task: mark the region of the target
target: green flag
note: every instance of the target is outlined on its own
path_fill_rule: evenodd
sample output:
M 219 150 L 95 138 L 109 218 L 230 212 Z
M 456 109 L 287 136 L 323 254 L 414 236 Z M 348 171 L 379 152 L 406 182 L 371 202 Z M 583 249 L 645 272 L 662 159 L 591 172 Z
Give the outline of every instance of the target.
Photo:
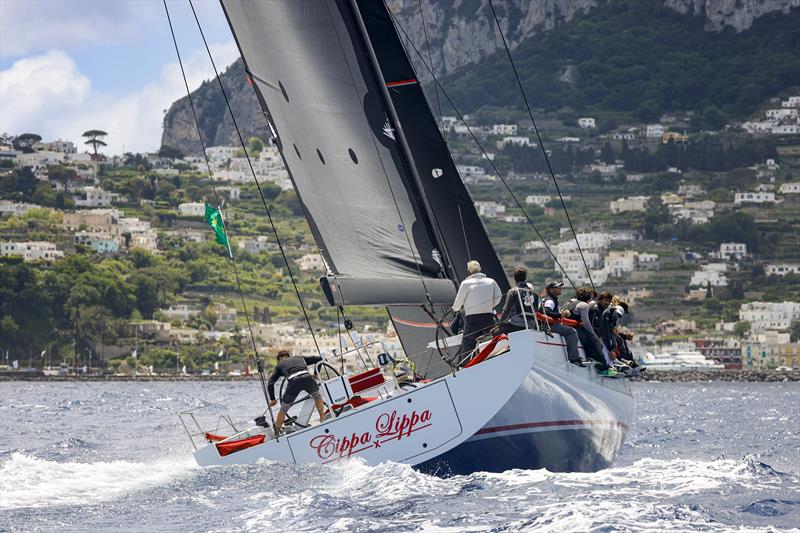
M 214 230 L 216 237 L 216 242 L 227 247 L 230 254 L 230 246 L 225 229 L 221 211 L 206 203 L 205 206 L 205 220 Z

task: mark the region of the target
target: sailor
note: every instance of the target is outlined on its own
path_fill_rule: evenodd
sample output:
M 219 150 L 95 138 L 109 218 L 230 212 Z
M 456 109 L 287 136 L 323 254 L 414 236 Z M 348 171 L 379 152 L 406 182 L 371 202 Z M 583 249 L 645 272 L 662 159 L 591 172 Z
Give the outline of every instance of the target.
M 566 343 L 568 359 L 570 363 L 581 367 L 586 366 L 583 360 L 581 360 L 578 350 L 578 336 L 576 330 L 569 326 L 554 321 L 550 326 L 551 331 L 562 336 Z M 558 297 L 562 291 L 563 282 L 551 281 L 546 286 L 545 296 L 542 303 L 542 311 L 549 317 L 555 320 L 559 320 L 563 317 L 568 317 L 570 313 L 567 309 L 562 311 L 559 308 Z
M 465 316 L 462 337 L 462 342 L 455 359 L 455 365 L 473 351 L 477 343 L 477 338 L 491 329 L 495 324 L 494 308 L 500 301 L 502 294 L 498 284 L 481 272 L 481 267 L 478 261 L 470 260 L 467 264 L 468 277 L 463 280 L 459 288 L 452 308 L 454 312 L 459 312 L 463 307 Z M 448 361 L 453 367 L 454 361 Z
M 613 333 L 606 312 L 611 305 L 613 294 L 607 291 L 602 291 L 590 306 L 589 311 L 589 316 L 592 327 L 601 340 L 601 346 L 605 362 L 608 367 L 606 374 L 600 373 L 606 377 L 616 377 L 616 369 L 614 368 L 612 355 L 615 345 L 613 338 Z
M 593 290 L 587 287 L 579 287 L 576 291 L 576 303 L 571 312 L 571 318 L 581 321 L 581 324 L 577 331 L 579 339 L 583 347 L 587 357 L 596 361 L 595 367 L 599 372 L 603 372 L 609 367 L 605 362 L 602 350 L 602 341 L 592 327 L 589 311 L 592 303 Z
M 277 404 L 274 388 L 279 377 L 286 377 L 287 384 L 281 400 L 280 409 L 275 421 L 275 435 L 279 434 L 285 419 L 286 414 L 300 392 L 305 391 L 313 398 L 320 417 L 320 422 L 324 421 L 324 404 L 317 383 L 308 370 L 308 366 L 322 361 L 322 357 L 316 356 L 309 357 L 293 356 L 286 350 L 281 350 L 276 355 L 277 364 L 268 381 L 268 391 L 271 407 Z
M 538 295 L 535 293 L 532 285 L 526 282 L 527 270 L 523 267 L 517 266 L 512 274 L 516 285 L 507 292 L 500 320 L 504 334 L 522 330 L 535 324 L 536 317 L 534 312 L 539 306 Z

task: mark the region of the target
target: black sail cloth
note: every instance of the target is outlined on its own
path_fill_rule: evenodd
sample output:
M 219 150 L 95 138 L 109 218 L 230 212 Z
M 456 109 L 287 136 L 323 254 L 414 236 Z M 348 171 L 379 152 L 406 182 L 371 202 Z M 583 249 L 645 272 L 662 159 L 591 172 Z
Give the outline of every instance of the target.
M 386 305 L 393 316 L 406 306 L 452 303 L 457 283 L 466 276 L 466 260 L 476 258 L 505 291 L 509 286 L 489 238 L 456 169 L 383 1 L 307 0 L 251 2 L 221 1 L 262 107 L 278 135 L 277 142 L 313 234 L 330 272 L 321 282 L 331 305 Z M 415 355 L 434 339 L 436 327 L 410 333 L 397 328 L 406 351 Z

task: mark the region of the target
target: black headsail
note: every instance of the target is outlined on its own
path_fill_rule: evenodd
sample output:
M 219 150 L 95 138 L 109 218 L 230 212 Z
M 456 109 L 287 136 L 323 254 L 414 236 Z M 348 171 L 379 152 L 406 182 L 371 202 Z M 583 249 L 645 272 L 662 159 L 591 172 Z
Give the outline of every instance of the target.
M 278 136 L 277 143 L 312 231 L 330 271 L 321 282 L 331 305 L 387 305 L 406 351 L 416 353 L 433 338 L 437 328 L 431 328 L 431 317 L 420 308 L 427 303 L 446 305 L 453 301 L 456 284 L 466 276 L 466 261 L 474 257 L 505 291 L 508 285 L 500 263 L 452 159 L 383 2 L 371 0 L 295 0 L 260 2 L 221 1 L 262 107 Z

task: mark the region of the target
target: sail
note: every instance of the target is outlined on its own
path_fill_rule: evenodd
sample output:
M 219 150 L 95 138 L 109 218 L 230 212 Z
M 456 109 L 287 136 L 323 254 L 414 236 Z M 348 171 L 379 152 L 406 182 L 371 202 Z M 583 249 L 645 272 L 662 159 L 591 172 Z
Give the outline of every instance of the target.
M 406 142 L 417 183 L 427 203 L 428 211 L 453 271 L 448 274 L 459 282 L 467 276 L 466 264 L 472 258 L 481 263 L 483 272 L 497 281 L 502 291 L 507 292 L 509 285 L 505 272 L 470 196 L 461 178 L 410 61 L 396 31 L 384 1 L 355 0 L 361 25 L 378 66 L 378 70 L 398 120 L 398 132 Z
M 320 248 L 331 275 L 323 279 L 323 288 L 331 304 L 422 304 L 429 295 L 434 301 L 451 302 L 456 290 L 452 280 L 446 278 L 436 257 L 439 252 L 434 228 L 397 141 L 375 73 L 349 3 L 312 0 L 253 2 L 223 0 L 222 4 L 263 109 L 277 134 L 278 146 L 315 239 Z

